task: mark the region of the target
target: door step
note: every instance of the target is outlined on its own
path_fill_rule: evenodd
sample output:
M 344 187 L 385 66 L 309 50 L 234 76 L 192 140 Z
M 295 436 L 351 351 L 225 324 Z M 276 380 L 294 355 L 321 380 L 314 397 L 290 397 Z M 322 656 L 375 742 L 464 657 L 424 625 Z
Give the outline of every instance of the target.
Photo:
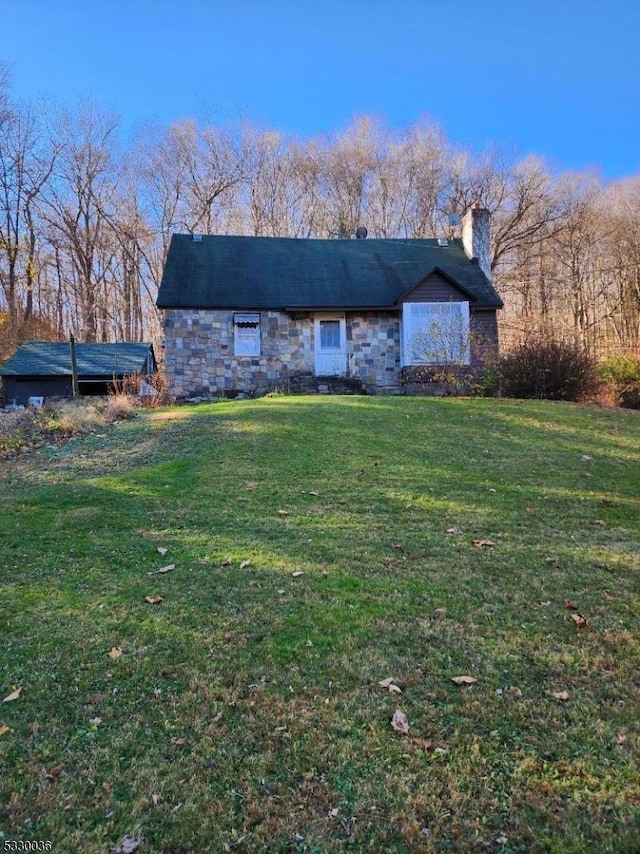
M 366 386 L 361 379 L 354 377 L 326 376 L 316 376 L 309 372 L 297 374 L 290 378 L 290 392 L 296 394 L 324 394 L 347 395 L 362 395 L 367 394 Z

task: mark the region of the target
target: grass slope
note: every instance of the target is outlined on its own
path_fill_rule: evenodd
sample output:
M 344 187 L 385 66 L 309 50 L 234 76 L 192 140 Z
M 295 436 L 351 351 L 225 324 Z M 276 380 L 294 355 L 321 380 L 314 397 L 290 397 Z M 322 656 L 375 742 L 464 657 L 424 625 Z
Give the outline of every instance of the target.
M 0 465 L 1 617 L 0 698 L 22 691 L 0 707 L 0 827 L 7 840 L 52 840 L 54 851 L 106 852 L 134 839 L 144 852 L 269 851 L 378 851 L 632 852 L 640 839 L 638 752 L 638 615 L 640 422 L 636 413 L 554 404 L 488 400 L 280 397 L 153 412 L 106 431 Z M 398 708 L 408 717 L 409 735 L 394 732 L 390 720 Z M 574 601 L 589 626 L 577 629 L 565 602 Z M 476 684 L 457 687 L 451 678 L 472 675 Z M 392 676 L 402 695 L 377 686 Z M 160 605 L 144 602 L 148 595 L 162 595 Z

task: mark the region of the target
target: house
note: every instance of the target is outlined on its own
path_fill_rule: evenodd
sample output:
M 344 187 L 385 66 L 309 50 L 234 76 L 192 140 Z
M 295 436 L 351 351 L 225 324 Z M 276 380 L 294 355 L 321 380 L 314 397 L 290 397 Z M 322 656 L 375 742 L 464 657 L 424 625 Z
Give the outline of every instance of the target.
M 370 394 L 399 392 L 402 367 L 416 365 L 480 367 L 489 352 L 498 352 L 497 311 L 503 303 L 490 282 L 489 211 L 474 206 L 463 218 L 461 239 L 371 239 L 335 240 L 173 234 L 156 303 L 164 311 L 165 365 L 170 391 L 177 397 L 253 394 L 294 388 L 304 376 L 332 389 L 331 378 L 350 378 Z
M 16 352 L 0 369 L 5 403 L 13 402 L 26 405 L 30 397 L 73 396 L 71 345 L 67 342 L 29 342 L 20 346 Z M 80 395 L 106 395 L 114 380 L 121 380 L 126 376 L 137 373 L 147 376 L 155 372 L 157 368 L 153 347 L 147 343 L 77 343 L 75 349 L 79 391 Z

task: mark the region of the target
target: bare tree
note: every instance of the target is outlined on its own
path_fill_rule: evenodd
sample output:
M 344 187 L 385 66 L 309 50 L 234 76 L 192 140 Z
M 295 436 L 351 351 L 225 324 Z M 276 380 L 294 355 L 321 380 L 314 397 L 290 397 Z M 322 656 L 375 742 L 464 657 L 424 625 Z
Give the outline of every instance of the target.
M 34 291 L 38 274 L 36 255 L 40 232 L 36 209 L 36 204 L 51 174 L 56 158 L 56 148 L 46 136 L 38 116 L 33 108 L 16 104 L 10 105 L 6 99 L 0 113 L 0 284 L 17 341 L 22 340 L 34 311 Z
M 374 129 L 372 121 L 368 116 L 358 118 L 345 132 L 326 144 L 322 152 L 320 179 L 321 183 L 321 191 L 324 201 L 324 222 L 319 236 L 345 238 L 352 237 L 358 227 L 367 221 L 371 178 L 376 162 L 376 145 L 373 137 Z
M 247 150 L 251 152 L 249 176 L 247 182 L 247 205 L 249 217 L 249 231 L 255 235 L 294 237 L 307 237 L 313 233 L 318 209 L 317 186 L 317 163 L 314 157 L 312 144 L 303 150 L 296 140 L 285 139 L 276 131 L 255 132 L 252 128 L 245 128 Z
M 115 254 L 110 224 L 117 199 L 117 175 L 115 167 L 115 145 L 119 119 L 113 115 L 102 111 L 94 104 L 85 101 L 74 112 L 62 112 L 57 116 L 56 128 L 61 148 L 42 208 L 42 215 L 47 224 L 48 238 L 57 251 L 58 262 L 64 265 L 64 275 L 68 280 L 78 307 L 80 335 L 87 341 L 96 341 L 100 329 L 101 337 L 107 334 L 104 299 L 109 270 Z

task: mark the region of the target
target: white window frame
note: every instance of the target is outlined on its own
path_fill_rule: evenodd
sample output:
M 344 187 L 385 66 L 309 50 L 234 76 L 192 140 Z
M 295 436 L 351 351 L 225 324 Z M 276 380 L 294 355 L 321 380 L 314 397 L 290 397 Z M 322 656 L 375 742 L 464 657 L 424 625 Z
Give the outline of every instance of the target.
M 471 359 L 470 346 L 470 318 L 469 303 L 465 301 L 436 302 L 404 303 L 402 314 L 402 331 L 401 335 L 402 349 L 401 357 L 403 366 L 430 364 L 470 364 Z
M 233 317 L 234 337 L 234 355 L 240 357 L 256 357 L 261 355 L 260 314 L 255 312 L 245 312 L 241 313 L 235 313 Z

